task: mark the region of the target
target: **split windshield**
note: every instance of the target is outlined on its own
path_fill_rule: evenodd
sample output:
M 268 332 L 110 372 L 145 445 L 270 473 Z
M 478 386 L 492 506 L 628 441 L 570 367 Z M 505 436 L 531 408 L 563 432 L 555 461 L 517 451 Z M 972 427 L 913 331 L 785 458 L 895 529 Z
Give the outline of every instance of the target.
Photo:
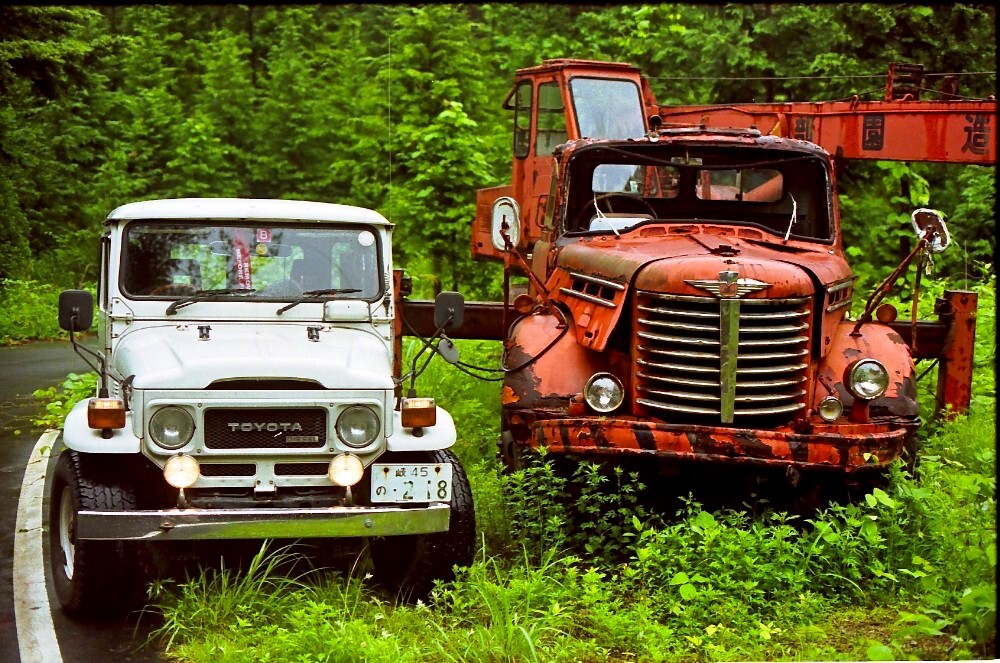
M 571 180 L 565 226 L 569 233 L 623 232 L 638 225 L 658 221 L 751 225 L 781 236 L 824 241 L 831 239 L 827 174 L 823 159 L 800 153 L 781 155 L 759 149 L 679 148 L 673 145 L 673 151 L 603 148 L 581 151 L 570 163 Z
M 133 222 L 127 229 L 123 248 L 120 284 L 123 293 L 134 298 L 171 299 L 205 293 L 251 300 L 290 301 L 308 292 L 329 289 L 342 289 L 337 298 L 375 300 L 380 296 L 383 283 L 378 236 L 374 228 L 362 226 L 283 225 L 261 222 L 237 226 L 155 222 Z

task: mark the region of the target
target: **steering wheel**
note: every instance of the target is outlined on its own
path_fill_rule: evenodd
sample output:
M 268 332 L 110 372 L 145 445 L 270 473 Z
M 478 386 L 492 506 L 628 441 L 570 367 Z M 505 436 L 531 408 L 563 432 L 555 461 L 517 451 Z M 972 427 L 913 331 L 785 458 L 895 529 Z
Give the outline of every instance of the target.
M 159 286 L 150 291 L 149 295 L 158 296 L 185 296 L 194 294 L 198 289 L 188 284 L 178 284 L 168 284 Z
M 638 213 L 647 213 L 653 218 L 657 218 L 658 213 L 652 205 L 646 199 L 639 195 L 623 192 L 606 192 L 595 196 L 581 211 L 577 218 L 577 225 L 581 230 L 585 230 L 596 213 L 595 208 L 601 212 L 614 214 L 631 212 Z M 624 203 L 624 209 L 617 209 L 611 203 L 611 199 L 620 199 Z

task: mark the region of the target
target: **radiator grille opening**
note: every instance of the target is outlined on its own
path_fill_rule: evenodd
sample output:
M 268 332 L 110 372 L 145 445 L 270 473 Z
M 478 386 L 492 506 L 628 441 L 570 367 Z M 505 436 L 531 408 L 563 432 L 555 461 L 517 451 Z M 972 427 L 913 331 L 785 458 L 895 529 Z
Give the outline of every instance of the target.
M 200 472 L 202 476 L 209 477 L 241 477 L 254 476 L 256 473 L 256 465 L 252 463 L 202 463 L 200 466 Z
M 244 408 L 240 409 L 210 409 L 205 411 L 205 447 L 211 449 L 315 449 L 325 446 L 327 413 L 322 408 Z
M 329 468 L 329 463 L 317 462 L 311 463 L 276 463 L 274 467 L 274 473 L 278 476 L 325 476 Z
M 637 402 L 653 417 L 667 421 L 717 425 L 725 423 L 727 407 L 731 412 L 731 424 L 773 425 L 787 422 L 805 403 L 810 331 L 811 298 L 722 300 L 709 297 L 679 296 L 639 291 L 635 319 L 635 369 Z M 736 339 L 735 344 L 724 345 L 726 338 Z

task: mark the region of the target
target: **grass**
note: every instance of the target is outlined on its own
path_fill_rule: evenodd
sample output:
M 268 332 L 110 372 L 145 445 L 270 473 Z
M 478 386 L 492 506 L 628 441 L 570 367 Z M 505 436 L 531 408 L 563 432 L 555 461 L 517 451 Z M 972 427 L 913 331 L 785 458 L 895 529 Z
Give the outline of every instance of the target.
M 649 513 L 634 499 L 639 479 L 624 472 L 607 474 L 585 465 L 571 478 L 561 476 L 542 460 L 515 474 L 502 475 L 494 459 L 499 403 L 497 384 L 471 381 L 436 359 L 416 384 L 420 395 L 433 396 L 454 416 L 460 437 L 455 450 L 467 468 L 475 495 L 480 546 L 474 565 L 460 571 L 455 582 L 437 588 L 427 604 L 401 605 L 373 585 L 360 566 L 289 577 L 278 555 L 261 554 L 247 573 L 207 571 L 185 584 L 156 586 L 152 608 L 164 616 L 156 642 L 176 661 L 512 661 L 873 660 L 990 658 L 995 655 L 996 597 L 996 481 L 993 310 L 984 311 L 981 298 L 973 405 L 969 415 L 927 427 L 917 477 L 895 468 L 889 485 L 855 504 L 835 505 L 805 520 L 777 512 L 706 511 L 692 500 L 669 518 Z M 461 341 L 462 360 L 476 365 L 497 365 L 499 344 Z M 63 387 L 60 409 L 82 388 L 83 378 Z

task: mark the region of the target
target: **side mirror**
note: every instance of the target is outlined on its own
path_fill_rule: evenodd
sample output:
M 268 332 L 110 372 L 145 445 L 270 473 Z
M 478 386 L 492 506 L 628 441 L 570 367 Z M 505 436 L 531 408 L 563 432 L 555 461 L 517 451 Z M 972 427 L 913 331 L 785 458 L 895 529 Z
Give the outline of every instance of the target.
M 456 329 L 462 325 L 464 312 L 464 297 L 458 292 L 445 291 L 438 294 L 435 299 L 434 320 L 435 328 Z
M 91 327 L 93 319 L 93 297 L 90 292 L 82 290 L 67 290 L 60 293 L 58 307 L 58 319 L 59 325 L 63 330 L 73 332 L 82 332 L 87 330 Z
M 506 252 L 508 248 L 503 236 L 505 233 L 509 239 L 511 247 L 516 248 L 520 240 L 521 225 L 519 205 L 512 197 L 504 196 L 497 199 L 493 204 L 491 210 L 491 241 L 494 248 L 499 251 Z
M 919 237 L 923 237 L 930 230 L 928 249 L 933 253 L 942 253 L 950 244 L 950 236 L 942 215 L 939 211 L 926 208 L 918 208 L 911 215 L 911 220 L 915 231 Z

